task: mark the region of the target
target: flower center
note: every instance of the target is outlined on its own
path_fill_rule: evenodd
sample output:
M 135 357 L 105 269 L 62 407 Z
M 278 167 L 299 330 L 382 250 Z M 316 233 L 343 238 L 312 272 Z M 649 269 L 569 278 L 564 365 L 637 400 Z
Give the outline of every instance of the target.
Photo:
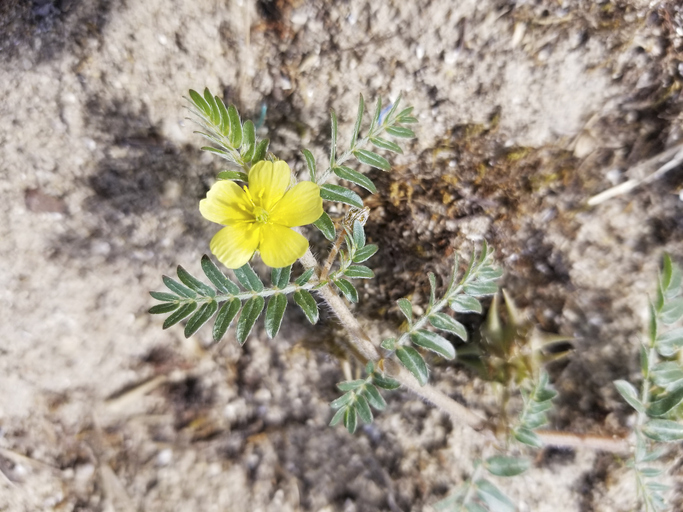
M 268 212 L 263 208 L 259 206 L 254 206 L 253 213 L 256 220 L 259 223 L 265 224 L 268 220 Z

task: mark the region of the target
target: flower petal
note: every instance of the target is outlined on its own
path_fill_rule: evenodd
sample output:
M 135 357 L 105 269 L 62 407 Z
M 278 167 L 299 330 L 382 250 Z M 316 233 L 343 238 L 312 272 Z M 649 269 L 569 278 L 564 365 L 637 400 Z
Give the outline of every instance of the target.
M 261 161 L 254 165 L 249 172 L 249 190 L 256 205 L 260 206 L 268 211 L 283 197 L 290 183 L 291 175 L 291 170 L 285 161 L 278 161 L 274 163 L 269 161 Z
M 262 228 L 258 223 L 236 222 L 228 225 L 219 231 L 212 239 L 210 245 L 211 252 L 217 257 L 219 261 L 228 268 L 233 269 L 239 268 L 249 261 L 258 247 Z
M 208 192 L 206 199 L 201 200 L 199 206 L 202 216 L 208 220 L 222 225 L 237 221 L 253 221 L 254 217 L 252 212 L 253 208 L 249 202 L 246 193 L 234 181 L 226 180 L 215 182 Z
M 265 224 L 262 228 L 262 240 L 259 249 L 263 261 L 268 267 L 278 268 L 285 267 L 290 265 L 303 255 L 308 247 L 308 242 L 305 237 L 289 228 L 275 224 Z
M 290 227 L 301 226 L 312 223 L 319 219 L 323 212 L 322 203 L 319 186 L 312 182 L 308 181 L 304 181 L 299 183 L 285 193 L 284 197 L 270 210 L 269 220 L 274 223 Z

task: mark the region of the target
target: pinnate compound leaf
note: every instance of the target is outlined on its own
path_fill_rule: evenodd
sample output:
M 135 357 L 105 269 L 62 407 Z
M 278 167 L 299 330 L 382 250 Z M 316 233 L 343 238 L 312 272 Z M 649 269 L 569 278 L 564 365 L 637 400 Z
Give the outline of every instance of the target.
M 661 398 L 656 401 L 651 403 L 647 412 L 649 416 L 654 416 L 656 417 L 664 415 L 682 402 L 683 402 L 683 387 L 680 388 L 667 393 Z
M 320 230 L 327 240 L 331 241 L 335 239 L 336 235 L 334 224 L 327 213 L 323 211 L 323 213 L 319 219 L 313 223 L 316 228 Z
M 480 302 L 476 298 L 466 295 L 459 295 L 449 301 L 449 305 L 452 310 L 458 313 L 473 313 L 482 314 L 482 307 Z
M 148 314 L 163 314 L 168 313 L 177 309 L 181 306 L 177 301 L 172 303 L 168 303 L 158 304 L 149 309 Z
M 162 328 L 167 329 L 180 321 L 192 313 L 197 307 L 197 302 L 192 302 L 184 305 L 179 308 L 164 321 Z
M 329 184 L 325 184 L 321 186 L 320 194 L 323 199 L 328 201 L 339 202 L 359 208 L 363 208 L 363 202 L 359 195 L 347 188 L 341 186 Z
M 466 328 L 459 322 L 444 313 L 437 312 L 430 315 L 429 317 L 429 321 L 433 327 L 449 332 L 456 335 L 464 341 L 468 341 L 468 334 Z
M 401 362 L 415 377 L 421 385 L 425 385 L 427 383 L 429 375 L 427 364 L 417 350 L 409 346 L 401 346 L 396 349 L 396 355 Z
M 523 473 L 529 469 L 531 465 L 530 459 L 505 456 L 494 456 L 487 459 L 485 462 L 486 469 L 492 474 L 496 476 L 507 477 L 515 476 Z
M 614 384 L 618 391 L 627 403 L 633 407 L 636 411 L 641 413 L 645 413 L 645 407 L 638 397 L 638 394 L 636 389 L 632 384 L 627 381 L 623 380 L 615 380 Z
M 222 305 L 216 318 L 213 329 L 213 338 L 216 343 L 222 339 L 241 307 L 241 302 L 238 298 L 233 298 Z
M 313 275 L 315 269 L 312 267 L 308 269 L 295 280 L 295 284 L 299 286 L 302 286 L 306 284 L 310 279 Z
M 264 298 L 260 296 L 254 296 L 247 301 L 244 306 L 236 327 L 236 336 L 237 340 L 240 345 L 244 344 L 254 325 L 264 308 L 265 302 Z
M 306 290 L 297 290 L 294 294 L 294 300 L 300 307 L 311 324 L 316 324 L 319 317 L 319 313 L 317 304 L 313 296 Z
M 390 126 L 386 128 L 386 132 L 391 135 L 395 137 L 402 138 L 415 138 L 415 133 L 408 128 L 400 126 Z
M 263 283 L 258 276 L 254 271 L 251 266 L 247 262 L 243 267 L 234 270 L 235 275 L 244 288 L 251 291 L 259 292 L 263 291 L 264 287 Z
M 166 302 L 178 301 L 179 297 L 176 295 L 171 294 L 163 292 L 149 291 L 150 294 L 154 299 Z
M 371 143 L 378 148 L 388 150 L 399 154 L 403 154 L 403 152 L 399 145 L 392 141 L 387 140 L 380 137 L 374 137 L 370 139 Z
M 660 318 L 663 323 L 669 325 L 675 323 L 683 317 L 683 298 L 676 298 L 666 302 L 663 307 L 660 314 Z
M 397 302 L 399 308 L 410 324 L 412 322 L 412 304 L 408 299 L 404 298 L 400 298 Z
M 360 263 L 366 261 L 376 253 L 378 249 L 378 246 L 373 244 L 369 244 L 356 251 L 353 257 L 353 263 Z
M 370 279 L 375 277 L 374 272 L 369 268 L 365 266 L 361 265 L 353 265 L 344 270 L 344 275 L 349 278 L 356 279 Z
M 492 512 L 515 512 L 515 506 L 513 502 L 494 485 L 486 479 L 481 479 L 475 482 L 478 497 L 483 500 Z
M 246 173 L 238 171 L 226 170 L 227 171 L 222 171 L 218 173 L 217 178 L 220 180 L 236 180 L 246 182 L 248 182 L 248 176 Z
M 348 280 L 341 278 L 334 280 L 334 283 L 337 287 L 347 299 L 350 302 L 354 303 L 358 302 L 358 293 L 356 289 Z
M 357 427 L 357 415 L 355 407 L 351 406 L 345 410 L 344 421 L 345 426 L 350 434 L 354 434 Z
M 421 329 L 410 334 L 410 339 L 414 344 L 434 352 L 447 359 L 451 360 L 455 358 L 455 349 L 449 341 L 438 334 L 427 330 Z
M 196 298 L 196 293 L 190 289 L 171 278 L 166 276 L 161 276 L 164 283 L 169 289 L 177 294 L 182 297 L 189 298 Z
M 211 319 L 218 309 L 218 303 L 214 299 L 201 305 L 197 311 L 190 317 L 185 327 L 184 334 L 187 339 L 194 334 L 207 322 Z
M 675 421 L 654 419 L 647 422 L 642 428 L 643 433 L 650 438 L 656 441 L 666 442 L 670 442 L 683 440 L 683 424 Z
M 389 162 L 384 158 L 376 153 L 368 150 L 358 149 L 353 152 L 354 156 L 362 163 L 386 171 L 390 170 L 391 166 Z
M 272 268 L 271 273 L 271 281 L 272 285 L 280 289 L 285 288 L 289 283 L 291 275 L 291 265 L 287 267 L 277 268 Z
M 367 424 L 371 423 L 373 419 L 373 415 L 369 405 L 366 399 L 363 395 L 356 395 L 356 399 L 354 405 L 357 411 L 358 415 L 363 422 Z
M 370 405 L 377 410 L 381 411 L 386 408 L 386 403 L 379 391 L 374 385 L 370 384 L 366 384 L 366 387 L 364 391 L 364 395 Z
M 215 296 L 215 291 L 210 287 L 200 281 L 185 270 L 182 266 L 178 266 L 177 271 L 178 276 L 182 283 L 193 290 L 201 295 L 206 296 Z
M 392 378 L 383 376 L 383 375 L 376 373 L 373 376 L 373 384 L 382 389 L 389 390 L 394 390 L 400 388 L 400 383 Z
M 268 301 L 265 319 L 265 326 L 267 334 L 271 339 L 275 337 L 279 331 L 287 305 L 287 299 L 285 295 L 279 293 L 272 296 Z
M 311 179 L 315 183 L 316 181 L 317 171 L 316 162 L 314 157 L 312 153 L 307 149 L 302 149 L 301 151 L 304 157 Z

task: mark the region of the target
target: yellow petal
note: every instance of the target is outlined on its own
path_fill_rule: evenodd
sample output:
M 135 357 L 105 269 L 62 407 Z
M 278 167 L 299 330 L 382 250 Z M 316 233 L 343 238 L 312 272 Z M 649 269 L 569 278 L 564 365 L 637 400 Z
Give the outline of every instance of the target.
M 281 225 L 291 227 L 301 226 L 312 223 L 319 219 L 323 212 L 322 203 L 322 199 L 320 196 L 320 188 L 315 184 L 309 181 L 305 181 L 299 183 L 285 193 L 283 198 L 271 209 L 269 218 L 270 222 Z
M 249 261 L 258 247 L 260 240 L 262 226 L 256 223 L 236 222 L 228 225 L 219 231 L 212 239 L 210 245 L 211 252 L 217 257 L 219 261 L 228 268 L 233 269 L 239 268 Z
M 262 228 L 262 238 L 259 250 L 263 261 L 268 267 L 279 268 L 288 266 L 292 264 L 303 255 L 308 247 L 308 242 L 305 237 L 289 228 L 275 224 L 265 224 Z
M 268 211 L 283 197 L 290 183 L 291 172 L 289 166 L 283 161 L 278 161 L 274 163 L 269 161 L 261 161 L 254 165 L 249 172 L 249 190 L 256 205 L 260 206 Z
M 237 221 L 249 221 L 254 220 L 251 204 L 249 202 L 246 193 L 235 182 L 228 180 L 223 180 L 215 183 L 208 192 L 206 199 L 201 200 L 199 206 L 201 215 L 208 220 L 222 225 Z

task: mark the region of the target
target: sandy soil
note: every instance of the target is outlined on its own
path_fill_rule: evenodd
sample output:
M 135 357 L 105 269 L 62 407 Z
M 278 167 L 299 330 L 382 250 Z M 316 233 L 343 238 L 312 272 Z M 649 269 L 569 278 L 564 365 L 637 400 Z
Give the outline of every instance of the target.
M 310 328 L 301 314 L 289 314 L 280 337 L 270 342 L 260 325 L 242 349 L 231 335 L 216 347 L 205 330 L 186 341 L 179 326 L 162 332 L 160 318 L 145 313 L 153 302 L 148 295 L 178 263 L 195 272 L 215 228 L 201 218 L 196 206 L 222 164 L 197 149 L 202 144 L 187 121 L 182 97 L 189 88 L 211 87 L 252 119 L 268 107 L 262 135 L 271 137 L 273 152 L 302 170 L 301 146 L 323 157 L 329 137 L 328 108 L 338 110 L 342 135 L 350 132 L 358 94 L 395 98 L 401 90 L 420 118 L 418 137 L 391 173 L 369 172 L 379 186 L 367 234 L 383 248 L 374 261 L 377 278 L 363 289 L 362 320 L 395 327 L 401 322 L 392 301 L 404 295 L 425 298 L 427 269 L 445 276 L 453 251 L 465 252 L 484 237 L 497 248 L 508 291 L 545 330 L 576 336 L 572 357 L 549 368 L 560 395 L 552 426 L 579 432 L 624 434 L 630 423 L 629 412 L 610 383 L 617 378 L 638 378 L 637 344 L 663 250 L 681 261 L 683 217 L 680 171 L 591 209 L 586 198 L 630 177 L 639 164 L 680 143 L 683 21 L 675 2 L 505 1 L 344 2 L 336 5 L 304 0 L 216 1 L 4 0 L 0 6 L 0 321 L 0 510 L 323 511 L 424 510 L 464 480 L 477 453 L 472 434 L 404 391 L 388 396 L 389 408 L 354 436 L 326 426 L 341 374 L 337 361 L 321 349 L 340 335 L 324 314 L 327 327 Z M 523 511 L 626 511 L 634 509 L 634 487 L 623 461 L 611 455 L 569 450 L 543 450 L 526 476 L 499 483 Z M 439 364 L 434 371 L 435 383 L 453 396 L 482 409 L 492 400 L 484 384 L 458 365 Z M 681 450 L 671 449 L 667 479 L 682 481 Z M 683 507 L 680 483 L 671 495 L 676 507 Z M 316 250 L 324 251 L 324 241 L 313 234 Z

